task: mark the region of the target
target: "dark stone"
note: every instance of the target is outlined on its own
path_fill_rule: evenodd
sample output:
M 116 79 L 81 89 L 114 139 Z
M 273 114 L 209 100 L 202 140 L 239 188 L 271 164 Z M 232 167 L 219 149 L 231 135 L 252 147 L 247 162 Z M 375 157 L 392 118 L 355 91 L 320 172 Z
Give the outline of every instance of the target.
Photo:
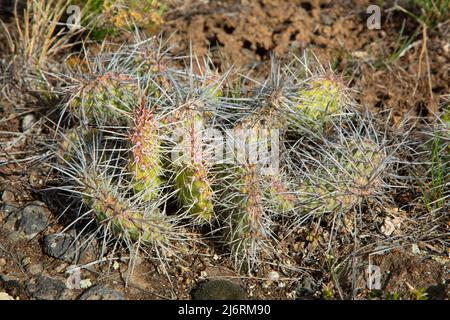
M 22 300 L 27 298 L 27 295 L 24 287 L 22 282 L 18 280 L 14 279 L 11 278 L 5 275 L 0 275 L 0 288 L 11 296 L 15 297 L 19 297 Z
M 426 290 L 428 300 L 444 300 L 448 299 L 448 286 L 444 284 L 437 284 L 439 285 L 431 286 Z
M 98 285 L 89 289 L 82 294 L 79 299 L 82 300 L 123 300 L 125 299 L 123 293 L 120 292 L 106 287 L 102 285 Z
M 314 279 L 310 277 L 305 277 L 299 284 L 296 289 L 296 296 L 297 300 L 317 300 L 318 298 L 316 295 L 316 290 L 317 285 Z
M 195 291 L 193 295 L 193 300 L 246 300 L 246 294 L 240 286 L 235 283 L 225 279 L 213 279 L 199 285 Z
M 62 280 L 40 275 L 34 282 L 30 282 L 26 287 L 29 297 L 39 300 L 55 300 L 66 299 L 67 292 L 65 282 Z
M 20 213 L 16 223 L 16 230 L 23 233 L 29 238 L 33 238 L 37 234 L 43 231 L 47 226 L 49 222 L 48 218 L 49 214 L 48 210 L 42 202 L 36 201 L 24 207 Z
M 54 258 L 60 259 L 68 262 L 72 262 L 76 259 L 77 255 L 77 246 L 75 237 L 67 234 L 49 234 L 44 237 L 43 245 L 43 249 L 44 253 Z

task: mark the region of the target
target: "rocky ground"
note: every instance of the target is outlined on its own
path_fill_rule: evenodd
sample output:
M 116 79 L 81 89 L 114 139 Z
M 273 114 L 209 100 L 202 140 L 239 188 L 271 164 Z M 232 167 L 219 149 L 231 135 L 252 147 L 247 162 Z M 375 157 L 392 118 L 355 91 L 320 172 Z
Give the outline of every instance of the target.
M 53 134 L 47 109 L 30 99 L 19 102 L 1 98 L 0 106 L 0 298 L 27 299 L 187 299 L 196 298 L 301 299 L 386 298 L 387 294 L 407 299 L 414 293 L 426 292 L 431 299 L 447 299 L 449 294 L 448 270 L 449 264 L 448 231 L 450 224 L 448 212 L 438 215 L 424 213 L 407 198 L 401 206 L 375 213 L 365 222 L 370 239 L 361 240 L 361 246 L 356 252 L 352 242 L 334 247 L 331 255 L 324 255 L 330 236 L 325 225 L 320 226 L 312 238 L 308 228 L 301 229 L 283 244 L 280 250 L 288 250 L 295 264 L 266 265 L 251 275 L 237 274 L 221 249 L 201 246 L 191 248 L 192 254 L 165 273 L 156 262 L 137 258 L 132 266 L 128 255 L 101 246 L 101 241 L 89 241 L 66 227 L 70 224 L 69 200 L 51 188 L 58 184 L 51 168 L 42 163 L 48 156 L 47 145 Z M 389 1 L 384 6 L 381 30 L 368 30 L 366 10 L 371 1 L 359 0 L 347 1 L 235 0 L 221 1 L 169 0 L 161 31 L 172 46 L 173 55 L 187 53 L 190 49 L 199 56 L 209 53 L 218 69 L 222 71 L 233 66 L 237 71 L 257 79 L 269 71 L 271 54 L 284 61 L 291 53 L 300 54 L 305 50 L 313 52 L 323 64 L 328 64 L 344 76 L 347 84 L 353 88 L 358 102 L 373 111 L 390 112 L 393 127 L 408 118 L 426 122 L 441 107 L 450 91 L 450 25 L 448 21 L 425 33 L 414 21 L 401 12 L 390 10 Z M 379 265 L 382 277 L 382 292 L 369 292 L 366 287 L 367 275 L 364 271 L 368 264 Z M 381 227 L 394 220 L 394 234 L 386 234 Z M 4 20 L 8 20 L 7 13 L 1 12 Z M 420 34 L 411 37 L 418 29 Z M 98 257 L 108 257 L 104 262 Z

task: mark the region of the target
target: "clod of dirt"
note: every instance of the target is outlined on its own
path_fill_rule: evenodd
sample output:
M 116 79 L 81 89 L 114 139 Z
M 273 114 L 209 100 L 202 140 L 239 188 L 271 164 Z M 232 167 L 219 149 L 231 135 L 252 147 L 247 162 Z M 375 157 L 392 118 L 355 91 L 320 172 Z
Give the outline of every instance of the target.
M 124 295 L 120 292 L 109 288 L 102 285 L 98 285 L 89 289 L 81 295 L 79 299 L 82 300 L 124 300 Z
M 49 211 L 46 207 L 45 204 L 39 201 L 35 201 L 24 208 L 19 214 L 16 224 L 16 230 L 24 234 L 29 239 L 33 238 L 36 235 L 44 230 L 47 226 L 49 222 Z
M 77 255 L 75 243 L 75 237 L 67 234 L 49 234 L 44 237 L 43 245 L 43 249 L 44 253 L 54 258 L 60 259 L 65 261 L 70 262 L 74 261 Z
M 246 299 L 246 295 L 243 289 L 239 286 L 232 282 L 228 280 L 222 279 L 214 279 L 203 283 L 198 286 L 193 295 L 193 300 L 242 300 Z
M 33 280 L 28 283 L 26 287 L 26 290 L 30 298 L 41 300 L 54 300 L 67 299 L 68 293 L 66 286 L 64 281 L 59 279 L 47 277 L 48 276 L 40 276 L 35 280 Z

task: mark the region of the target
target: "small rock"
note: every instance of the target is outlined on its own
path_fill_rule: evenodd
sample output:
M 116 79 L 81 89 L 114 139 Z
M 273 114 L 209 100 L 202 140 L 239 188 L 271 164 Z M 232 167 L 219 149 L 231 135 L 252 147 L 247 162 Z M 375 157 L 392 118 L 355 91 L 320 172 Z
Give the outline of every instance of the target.
M 413 254 L 420 254 L 421 252 L 421 251 L 418 245 L 416 244 L 412 244 L 411 250 Z
M 39 276 L 34 283 L 29 283 L 26 288 L 27 291 L 30 297 L 39 300 L 54 300 L 65 299 L 67 294 L 65 282 L 59 279 L 47 277 L 48 276 Z
M 280 277 L 279 273 L 275 271 L 270 271 L 272 272 L 269 272 L 268 278 L 272 281 L 277 281 L 281 278 Z
M 242 288 L 236 284 L 228 280 L 224 279 L 213 279 L 199 285 L 195 291 L 193 295 L 193 300 L 243 300 L 246 298 L 246 294 Z
M 5 266 L 7 262 L 6 259 L 2 258 L 0 258 L 0 267 L 4 267 Z
M 54 258 L 60 259 L 69 262 L 75 261 L 77 254 L 76 241 L 76 237 L 66 234 L 49 234 L 44 237 L 43 245 L 43 249 L 44 253 Z
M 32 114 L 28 114 L 24 116 L 22 120 L 22 132 L 28 131 L 33 125 L 34 124 L 36 120 L 34 115 Z
M 14 298 L 7 293 L 5 292 L 0 292 L 0 301 L 3 300 L 3 301 L 6 300 L 14 300 Z
M 38 263 L 34 264 L 30 264 L 26 266 L 26 271 L 32 275 L 37 275 L 43 272 L 43 268 L 42 264 Z
M 307 275 L 298 285 L 296 289 L 296 298 L 299 300 L 316 300 L 315 291 L 317 285 L 316 284 L 314 279 L 308 276 Z
M 79 299 L 82 300 L 125 300 L 124 295 L 120 292 L 106 287 L 101 285 L 97 285 L 89 289 L 82 294 Z
M 4 190 L 2 194 L 2 201 L 5 203 L 11 203 L 15 201 L 14 193 L 12 191 L 8 190 Z
M 14 213 L 17 212 L 18 208 L 15 206 L 11 204 L 7 203 L 4 203 L 0 208 L 1 215 L 6 218 L 7 218 Z
M 81 289 L 86 289 L 92 287 L 92 283 L 90 279 L 84 279 L 79 282 L 79 285 Z
M 28 239 L 32 238 L 37 234 L 42 231 L 47 227 L 48 223 L 49 212 L 44 203 L 36 201 L 27 206 L 21 211 L 16 224 L 16 230 L 26 235 Z

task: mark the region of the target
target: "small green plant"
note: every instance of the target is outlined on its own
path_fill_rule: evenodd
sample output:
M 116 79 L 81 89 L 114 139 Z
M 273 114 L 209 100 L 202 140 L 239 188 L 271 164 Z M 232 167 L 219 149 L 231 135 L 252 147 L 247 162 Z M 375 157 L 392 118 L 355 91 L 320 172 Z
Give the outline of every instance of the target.
M 443 208 L 449 196 L 448 190 L 448 186 L 450 182 L 450 156 L 449 158 L 450 150 L 450 123 L 448 120 L 449 108 L 447 107 L 441 115 L 437 117 L 436 121 L 425 134 L 428 137 L 427 140 L 422 146 L 421 158 L 423 158 L 423 163 L 422 168 L 423 174 L 419 173 L 415 175 L 422 194 L 422 200 L 428 211 L 438 210 Z
M 428 300 L 428 297 L 425 289 L 423 288 L 416 289 L 412 288 L 411 287 L 410 293 L 412 301 L 413 300 Z
M 410 35 L 405 34 L 405 29 L 406 21 L 404 21 L 400 30 L 398 38 L 392 51 L 387 53 L 380 43 L 379 47 L 381 48 L 381 53 L 376 59 L 376 60 L 372 65 L 374 69 L 379 69 L 383 67 L 387 68 L 391 68 L 405 53 L 410 48 L 412 43 L 416 40 L 420 32 L 416 31 Z
M 431 29 L 435 28 L 439 24 L 449 19 L 450 17 L 450 0 L 412 0 L 407 8 L 398 6 L 396 7 L 410 16 L 419 23 L 426 26 Z

